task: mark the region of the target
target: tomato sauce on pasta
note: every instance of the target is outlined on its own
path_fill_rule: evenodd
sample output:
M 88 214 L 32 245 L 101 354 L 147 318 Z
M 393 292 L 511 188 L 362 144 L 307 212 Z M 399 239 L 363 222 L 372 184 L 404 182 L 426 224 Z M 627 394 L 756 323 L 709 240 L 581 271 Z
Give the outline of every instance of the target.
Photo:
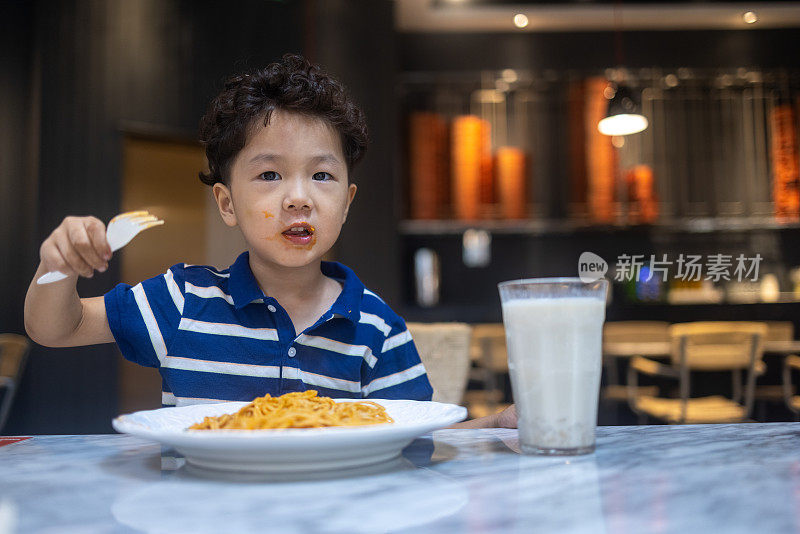
M 275 397 L 268 395 L 258 398 L 235 413 L 212 417 L 206 417 L 202 422 L 189 426 L 191 430 L 239 429 L 247 430 L 291 428 L 306 428 L 340 426 L 356 426 L 389 423 L 393 422 L 383 406 L 371 401 L 345 402 L 336 402 L 328 397 L 319 397 L 316 390 L 309 390 L 302 392 L 294 392 Z

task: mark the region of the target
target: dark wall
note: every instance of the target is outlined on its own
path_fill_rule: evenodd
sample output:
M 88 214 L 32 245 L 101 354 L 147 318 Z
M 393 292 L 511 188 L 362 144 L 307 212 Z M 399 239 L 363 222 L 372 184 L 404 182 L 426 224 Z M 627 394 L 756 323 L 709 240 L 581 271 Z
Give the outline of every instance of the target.
M 524 69 L 597 70 L 616 66 L 614 32 L 526 33 L 479 34 L 474 33 L 430 34 L 407 33 L 398 36 L 400 64 L 402 71 L 472 70 L 514 68 Z M 718 68 L 757 67 L 764 68 L 800 66 L 800 30 L 793 28 L 776 30 L 707 31 L 623 31 L 623 64 L 628 67 L 652 67 L 675 68 L 679 67 Z
M 106 220 L 119 210 L 122 124 L 143 123 L 166 129 L 195 132 L 202 112 L 226 75 L 243 68 L 268 63 L 288 51 L 302 51 L 302 1 L 239 0 L 232 10 L 230 3 L 207 0 L 68 0 L 3 4 L 3 54 L 11 53 L 11 62 L 2 61 L 2 109 L 5 123 L 1 137 L 3 204 L 30 197 L 34 184 L 39 192 L 32 201 L 10 210 L 11 224 L 4 225 L 4 251 L 19 250 L 21 255 L 4 254 L 2 284 L 11 306 L 4 308 L 4 330 L 23 333 L 22 304 L 25 289 L 38 264 L 38 245 L 66 215 L 92 214 Z M 110 431 L 110 419 L 116 415 L 118 350 L 112 345 L 67 349 L 34 348 L 5 433 L 77 433 Z M 78 284 L 81 296 L 101 295 L 118 281 L 117 265 L 112 261 L 109 272 Z M 10 135 L 15 129 L 25 133 L 29 109 L 41 106 L 38 138 L 26 145 L 24 136 Z M 38 155 L 38 171 L 21 180 L 27 157 Z M 40 84 L 41 94 L 30 92 Z
M 337 258 L 354 269 L 367 287 L 379 293 L 390 305 L 398 302 L 400 289 L 400 262 L 395 207 L 397 176 L 397 110 L 395 94 L 396 50 L 393 23 L 393 3 L 389 0 L 316 0 L 309 30 L 309 56 L 342 81 L 366 115 L 370 132 L 371 142 L 364 159 L 355 169 L 354 180 L 359 189 L 337 247 Z
M 3 121 L 0 131 L 0 237 L 3 251 L 0 255 L 0 283 L 3 304 L 0 308 L 0 326 L 3 332 L 24 333 L 22 312 L 25 292 L 32 272 L 30 267 L 36 254 L 35 236 L 38 180 L 36 174 L 36 163 L 38 123 L 39 84 L 35 78 L 39 68 L 34 52 L 35 42 L 34 31 L 35 11 L 33 3 L 21 0 L 4 3 L 0 18 L 0 115 Z
M 5 3 L 0 18 L 0 115 L 3 121 L 0 131 L 0 241 L 3 245 L 3 252 L 0 256 L 0 274 L 3 306 L 0 306 L 0 325 L 3 331 L 21 332 L 23 327 L 22 316 L 20 312 L 28 280 L 27 270 L 33 252 L 36 186 L 31 149 L 31 137 L 36 134 L 34 127 L 36 115 L 33 78 L 34 74 L 34 8 L 29 2 L 19 0 Z

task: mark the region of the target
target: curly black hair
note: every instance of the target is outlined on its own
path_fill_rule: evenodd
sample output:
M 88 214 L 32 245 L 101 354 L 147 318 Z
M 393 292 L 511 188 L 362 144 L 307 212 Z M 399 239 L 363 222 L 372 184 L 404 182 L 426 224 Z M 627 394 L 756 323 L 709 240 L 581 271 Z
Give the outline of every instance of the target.
M 368 141 L 368 135 L 365 116 L 353 101 L 342 84 L 299 55 L 286 53 L 282 59 L 263 68 L 235 75 L 227 80 L 221 93 L 214 98 L 200 122 L 199 140 L 205 146 L 209 167 L 209 173 L 200 173 L 199 178 L 204 184 L 211 185 L 219 182 L 230 186 L 230 167 L 237 154 L 243 149 L 257 120 L 263 120 L 263 125 L 268 126 L 273 111 L 277 109 L 300 113 L 324 120 L 339 132 L 348 170 L 352 171 L 353 166 L 363 158 Z

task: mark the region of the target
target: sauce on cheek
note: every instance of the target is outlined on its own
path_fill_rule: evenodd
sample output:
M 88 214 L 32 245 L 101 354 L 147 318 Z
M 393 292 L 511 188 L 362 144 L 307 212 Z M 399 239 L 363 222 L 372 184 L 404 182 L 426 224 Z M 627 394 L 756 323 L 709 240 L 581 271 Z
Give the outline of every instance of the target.
M 273 215 L 267 211 L 262 209 L 261 213 L 263 213 L 265 219 L 269 219 L 269 218 L 273 217 Z M 271 241 L 281 237 L 281 234 L 277 234 L 276 236 L 271 236 L 273 237 L 267 236 L 263 238 L 267 240 Z

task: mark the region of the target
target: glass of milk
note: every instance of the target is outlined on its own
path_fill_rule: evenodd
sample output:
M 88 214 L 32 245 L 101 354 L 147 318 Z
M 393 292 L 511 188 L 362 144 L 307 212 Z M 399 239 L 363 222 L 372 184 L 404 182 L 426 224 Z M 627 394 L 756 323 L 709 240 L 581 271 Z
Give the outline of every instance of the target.
M 586 283 L 577 278 L 544 278 L 502 282 L 498 284 L 506 336 L 512 390 L 518 417 L 520 448 L 526 454 L 573 455 L 592 453 L 595 447 L 595 433 L 602 362 L 602 329 L 604 320 L 608 282 L 604 279 Z

